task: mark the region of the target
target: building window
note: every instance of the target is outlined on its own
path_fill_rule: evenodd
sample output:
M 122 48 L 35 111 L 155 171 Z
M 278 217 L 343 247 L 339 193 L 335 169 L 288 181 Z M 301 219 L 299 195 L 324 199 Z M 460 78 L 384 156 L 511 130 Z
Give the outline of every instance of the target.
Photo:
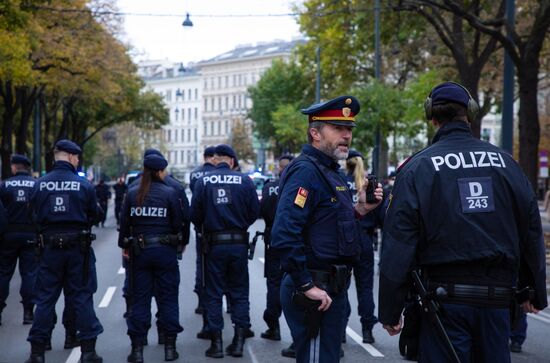
M 172 100 L 172 92 L 171 90 L 167 90 L 166 93 L 166 100 L 167 102 L 171 102 Z
M 203 133 L 206 137 L 207 133 L 207 124 L 208 123 L 204 122 L 203 126 L 204 128 Z
M 237 82 L 237 75 L 233 75 L 233 86 L 236 86 Z
M 190 107 L 188 110 L 188 122 L 189 124 L 191 120 L 191 116 L 192 110 Z
M 222 101 L 221 97 L 218 97 L 218 110 L 222 110 Z
M 222 88 L 222 78 L 220 75 L 218 78 L 218 89 Z
M 210 135 L 214 135 L 214 122 L 210 122 Z
M 171 139 L 171 130 L 166 131 L 168 132 L 168 136 L 167 139 L 168 137 L 168 142 L 169 142 L 173 141 Z
M 221 121 L 218 121 L 217 125 L 218 127 L 217 126 L 218 130 L 218 135 L 221 135 Z
M 194 119 L 197 120 L 198 118 L 198 109 L 196 106 L 194 109 Z
M 225 77 L 225 88 L 228 88 L 229 86 L 229 77 L 227 74 Z
M 225 110 L 229 110 L 229 98 L 227 95 L 225 98 Z
M 196 87 L 194 90 L 195 100 L 198 100 L 198 90 Z
M 214 77 L 212 77 L 211 80 L 211 88 L 214 89 L 215 88 L 214 83 Z
M 175 114 L 175 121 L 178 121 L 179 119 L 179 112 L 180 112 L 178 108 L 176 108 L 174 112 Z
M 182 149 L 180 152 L 180 163 L 183 164 L 184 162 L 184 152 Z
M 192 91 L 190 88 L 188 91 L 188 100 L 191 100 L 192 98 Z
M 229 122 L 227 119 L 225 122 L 225 133 L 228 134 L 229 134 Z
M 187 162 L 190 163 L 191 161 L 191 151 L 189 150 L 187 150 Z
M 181 120 L 184 121 L 185 119 L 185 108 L 182 108 L 181 113 L 182 111 L 182 116 Z
M 233 97 L 232 110 L 236 108 L 236 95 L 233 95 Z
M 190 142 L 191 140 L 191 129 L 188 129 L 187 132 L 187 142 Z
M 197 133 L 198 135 L 197 128 L 195 128 L 194 131 L 194 141 L 197 142 L 197 135 L 198 137 Z
M 208 83 L 207 79 L 205 79 L 204 84 L 204 89 L 207 90 L 208 88 Z
M 215 109 L 215 100 L 213 96 L 211 99 L 211 111 L 214 111 Z
M 194 150 L 194 163 L 197 163 L 197 150 Z
M 207 99 L 204 99 L 204 109 L 205 113 L 207 111 L 208 101 Z

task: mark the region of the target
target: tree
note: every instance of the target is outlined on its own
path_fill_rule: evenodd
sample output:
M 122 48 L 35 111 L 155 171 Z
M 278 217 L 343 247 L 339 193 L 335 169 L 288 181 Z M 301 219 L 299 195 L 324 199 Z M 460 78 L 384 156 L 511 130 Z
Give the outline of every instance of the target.
M 280 148 L 278 144 L 278 140 L 274 137 L 275 133 L 272 116 L 272 112 L 277 109 L 280 105 L 291 104 L 302 107 L 309 103 L 305 96 L 304 91 L 311 82 L 306 78 L 299 65 L 293 61 L 286 62 L 282 60 L 274 60 L 271 67 L 265 72 L 255 86 L 250 87 L 248 91 L 252 100 L 253 105 L 247 117 L 254 121 L 254 129 L 259 138 L 268 141 L 272 141 L 276 144 L 276 148 Z
M 505 0 L 486 2 L 477 1 L 469 2 L 459 2 L 447 0 L 440 1 L 426 0 L 401 0 L 401 4 L 411 4 L 417 6 L 429 6 L 467 21 L 469 25 L 478 31 L 488 35 L 500 43 L 508 53 L 516 68 L 519 91 L 519 108 L 518 112 L 519 126 L 519 163 L 534 187 L 536 186 L 538 167 L 538 150 L 540 139 L 540 129 L 537 97 L 540 69 L 540 55 L 550 27 L 550 0 L 529 1 L 524 3 L 518 9 L 516 16 L 518 20 L 513 24 L 508 24 L 502 14 L 505 6 Z M 495 7 L 483 6 L 484 11 L 480 13 L 476 11 L 480 6 L 490 4 L 497 3 Z
M 294 153 L 298 152 L 303 144 L 307 143 L 307 134 L 308 126 L 307 117 L 303 115 L 299 112 L 299 106 L 296 104 L 281 104 L 272 112 L 271 117 L 273 121 L 274 135 L 278 143 L 282 148 L 282 153 Z
M 242 119 L 238 118 L 234 120 L 233 125 L 229 138 L 229 143 L 235 151 L 239 159 L 251 164 L 255 162 L 256 155 L 252 147 L 252 141 L 249 135 L 250 135 L 249 128 Z

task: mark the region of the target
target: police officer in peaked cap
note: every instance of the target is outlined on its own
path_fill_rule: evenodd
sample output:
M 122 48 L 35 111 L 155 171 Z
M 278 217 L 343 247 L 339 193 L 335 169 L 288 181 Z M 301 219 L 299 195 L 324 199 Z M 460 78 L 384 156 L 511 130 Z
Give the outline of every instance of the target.
M 285 168 L 294 158 L 292 155 L 282 155 L 278 160 L 278 178 L 265 184 L 262 190 L 262 198 L 260 204 L 260 216 L 264 219 L 265 225 L 264 235 L 265 249 L 265 253 L 264 274 L 266 278 L 267 289 L 266 304 L 266 308 L 263 314 L 263 318 L 269 328 L 261 334 L 261 338 L 278 341 L 281 340 L 279 319 L 282 313 L 282 308 L 280 302 L 280 286 L 283 275 L 283 272 L 280 266 L 280 260 L 270 248 L 271 242 L 271 233 L 278 201 L 278 192 L 280 180 L 280 176 Z M 295 354 L 294 346 L 293 345 L 282 350 L 282 355 L 294 358 Z
M 432 141 L 432 145 L 413 156 L 399 169 L 390 200 L 384 226 L 384 247 L 380 264 L 379 319 L 391 336 L 397 334 L 402 330 L 401 314 L 411 287 L 411 273 L 414 268 L 418 274 L 415 286 L 416 292 L 423 293 L 422 286 L 428 291 L 423 303 L 434 303 L 440 307 L 439 318 L 451 344 L 445 344 L 443 331 L 434 324 L 436 317 L 433 313 L 421 313 L 420 341 L 418 346 L 420 362 L 457 362 L 479 361 L 510 362 L 508 335 L 510 331 L 510 307 L 515 291 L 529 287 L 534 293 L 517 296 L 527 312 L 535 313 L 547 306 L 545 255 L 539 210 L 533 187 L 512 156 L 497 147 L 473 137 L 469 122 L 475 118 L 479 107 L 466 88 L 454 82 L 444 82 L 433 88 L 425 102 L 426 117 L 439 129 Z M 418 336 L 418 332 L 406 333 L 405 337 Z
M 175 346 L 177 334 L 184 330 L 179 323 L 179 308 L 178 301 L 180 276 L 177 255 L 177 250 L 183 235 L 184 217 L 179 200 L 179 192 L 165 182 L 168 177 L 166 170 L 168 163 L 160 154 L 149 154 L 144 158 L 142 175 L 138 185 L 130 188 L 124 201 L 121 213 L 121 224 L 119 236 L 119 247 L 125 249 L 129 255 L 128 271 L 130 281 L 128 295 L 131 300 L 130 311 L 127 317 L 128 334 L 131 339 L 132 349 L 127 361 L 136 363 L 143 362 L 143 345 L 151 322 L 151 299 L 154 293 L 157 302 L 159 314 L 158 319 L 165 335 L 164 342 L 165 360 L 170 362 L 179 358 Z
M 102 358 L 95 353 L 96 337 L 103 332 L 103 328 L 95 314 L 92 297 L 97 288 L 97 282 L 94 251 L 90 245 L 95 236 L 91 234 L 91 226 L 101 220 L 103 213 L 97 202 L 93 185 L 83 178 L 79 177 L 76 171 L 82 149 L 71 140 L 60 140 L 55 144 L 54 153 L 55 164 L 50 172 L 36 181 L 30 200 L 39 235 L 39 242 L 42 248 L 42 254 L 35 284 L 36 302 L 35 316 L 28 338 L 32 347 L 31 355 L 26 363 L 40 363 L 45 361 L 44 354 L 45 344 L 49 339 L 51 325 L 56 303 L 62 287 L 66 284 L 71 292 L 71 300 L 76 312 L 76 327 L 81 346 L 81 363 L 102 363 Z
M 3 181 L 0 185 L 0 199 L 7 211 L 7 218 L 8 226 L 2 237 L 3 241 L 0 245 L 0 324 L 1 322 L 1 312 L 9 293 L 9 284 L 18 262 L 21 276 L 21 286 L 20 291 L 23 308 L 23 324 L 32 324 L 34 313 L 33 290 L 37 266 L 34 250 L 36 234 L 30 212 L 29 199 L 34 186 L 35 180 L 30 174 L 30 160 L 24 155 L 13 154 L 10 161 L 13 176 Z
M 238 161 L 235 152 L 230 146 L 223 144 L 215 147 L 216 168 L 197 181 L 194 190 L 191 206 L 191 220 L 197 226 L 202 226 L 202 252 L 205 257 L 205 265 L 206 271 L 204 304 L 207 314 L 207 330 L 211 338 L 211 346 L 204 354 L 209 357 L 220 358 L 224 356 L 222 340 L 223 319 L 222 310 L 222 295 L 227 293 L 232 305 L 231 319 L 235 327 L 233 340 L 224 352 L 235 357 L 242 357 L 246 333 L 250 329 L 249 302 L 248 245 L 249 236 L 247 230 L 258 217 L 259 204 L 254 184 L 248 176 L 232 169 Z
M 360 257 L 360 240 L 357 220 L 377 206 L 382 199 L 381 184 L 375 188 L 372 203 L 367 203 L 365 188 L 360 190 L 357 205 L 353 205 L 351 192 L 339 170 L 338 160 L 346 160 L 350 148 L 355 118 L 360 109 L 359 103 L 353 96 L 343 96 L 312 106 L 301 111 L 309 118 L 308 143 L 302 149 L 302 153 L 286 167 L 279 185 L 279 200 L 271 237 L 271 247 L 280 258 L 282 268 L 285 272 L 281 285 L 281 304 L 296 347 L 297 362 L 337 362 L 340 356 L 342 335 L 345 329 L 347 293 L 352 263 Z

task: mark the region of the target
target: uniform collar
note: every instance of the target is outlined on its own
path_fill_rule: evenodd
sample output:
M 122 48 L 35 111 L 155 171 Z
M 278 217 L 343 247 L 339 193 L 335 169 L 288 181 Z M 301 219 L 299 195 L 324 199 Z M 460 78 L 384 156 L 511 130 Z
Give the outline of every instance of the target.
M 30 176 L 30 173 L 25 171 L 19 171 L 15 173 L 15 176 Z
M 304 154 L 315 157 L 320 163 L 330 168 L 331 169 L 336 170 L 340 168 L 340 165 L 333 159 L 320 150 L 314 147 L 310 144 L 307 144 L 303 146 L 302 151 Z
M 230 169 L 228 164 L 225 162 L 221 162 L 219 163 L 214 167 L 217 169 Z
M 54 163 L 54 169 L 63 169 L 71 171 L 72 173 L 76 173 L 76 170 L 70 162 L 61 160 L 59 160 Z
M 445 139 L 452 134 L 458 134 L 462 136 L 471 136 L 471 130 L 469 124 L 463 121 L 452 121 L 446 123 L 442 126 L 439 129 L 432 140 L 432 144 L 435 143 L 441 139 Z
M 205 162 L 203 165 L 203 167 L 215 167 L 215 165 L 209 162 Z

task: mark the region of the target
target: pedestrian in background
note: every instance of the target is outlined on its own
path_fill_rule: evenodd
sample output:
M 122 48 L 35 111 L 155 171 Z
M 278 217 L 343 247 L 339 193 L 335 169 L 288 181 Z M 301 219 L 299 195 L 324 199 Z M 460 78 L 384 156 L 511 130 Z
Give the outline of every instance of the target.
M 105 227 L 105 221 L 107 216 L 108 206 L 108 202 L 111 197 L 111 193 L 108 185 L 106 185 L 103 179 L 100 179 L 98 184 L 95 186 L 96 194 L 98 201 L 100 205 L 103 210 L 103 218 L 100 222 L 102 227 Z
M 508 344 L 510 328 L 510 306 L 516 289 L 527 287 L 534 289 L 534 298 L 521 300 L 526 312 L 537 312 L 547 306 L 545 256 L 539 210 L 533 187 L 512 156 L 497 147 L 473 137 L 469 123 L 476 117 L 479 107 L 466 88 L 456 83 L 445 82 L 433 88 L 425 102 L 426 117 L 438 128 L 430 146 L 410 158 L 398 171 L 384 225 L 384 246 L 380 264 L 379 319 L 391 336 L 397 334 L 402 330 L 401 314 L 411 287 L 411 273 L 415 268 L 421 271 L 416 285 L 417 291 L 421 291 L 419 281 L 427 288 L 426 303 L 430 301 L 440 305 L 440 319 L 451 342 L 450 346 L 443 343 L 441 333 L 433 323 L 434 315 L 426 311 L 421 317 L 419 362 L 479 361 L 484 362 L 511 362 Z M 438 298 L 435 302 L 430 298 L 437 293 Z
M 124 181 L 124 177 L 118 177 L 117 182 L 113 187 L 115 194 L 115 215 L 117 226 L 117 228 L 119 228 L 120 222 L 120 213 L 125 194 L 126 194 L 128 188 Z
M 178 245 L 183 243 L 183 227 L 185 223 L 178 192 L 163 181 L 168 177 L 166 170 L 168 163 L 160 154 L 149 154 L 143 160 L 143 173 L 137 186 L 130 188 L 124 201 L 121 213 L 121 224 L 119 236 L 119 246 L 127 251 L 130 259 L 127 272 L 133 284 L 129 284 L 130 311 L 127 318 L 128 334 L 131 339 L 132 349 L 127 361 L 137 363 L 143 362 L 143 344 L 151 324 L 151 299 L 154 294 L 157 303 L 159 315 L 158 319 L 165 335 L 165 361 L 177 360 L 179 355 L 175 348 L 177 334 L 184 330 L 179 323 L 179 306 L 178 301 L 180 277 L 177 255 Z

